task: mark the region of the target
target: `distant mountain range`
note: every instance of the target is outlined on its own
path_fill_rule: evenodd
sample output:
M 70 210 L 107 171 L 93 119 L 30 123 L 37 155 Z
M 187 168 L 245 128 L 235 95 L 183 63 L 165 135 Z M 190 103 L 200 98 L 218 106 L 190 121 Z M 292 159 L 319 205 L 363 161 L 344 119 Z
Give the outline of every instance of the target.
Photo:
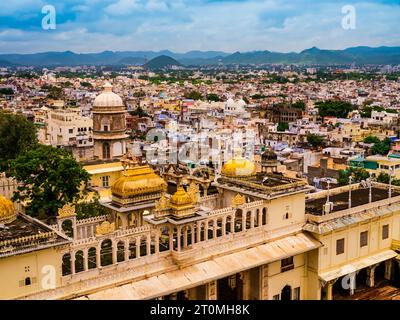
M 107 65 L 143 65 L 155 58 L 161 56 L 166 56 L 176 60 L 179 64 L 186 65 L 213 65 L 221 63 L 226 64 L 329 64 L 400 64 L 400 47 L 379 47 L 375 48 L 363 46 L 361 47 L 354 47 L 343 50 L 322 50 L 315 47 L 305 50 L 299 53 L 283 53 L 267 51 L 240 52 L 228 53 L 217 51 L 190 51 L 186 53 L 176 53 L 166 50 L 157 52 L 151 51 L 128 51 L 120 52 L 106 51 L 99 53 L 78 54 L 70 51 L 62 52 L 49 52 L 30 54 L 0 54 L 0 66 L 52 66 Z

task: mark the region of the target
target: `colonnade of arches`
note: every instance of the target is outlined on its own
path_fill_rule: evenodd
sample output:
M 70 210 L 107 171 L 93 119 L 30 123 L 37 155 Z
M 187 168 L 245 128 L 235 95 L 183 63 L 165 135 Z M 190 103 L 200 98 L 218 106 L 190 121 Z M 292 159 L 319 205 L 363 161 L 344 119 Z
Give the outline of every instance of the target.
M 171 250 L 180 251 L 189 248 L 197 243 L 221 237 L 233 233 L 237 233 L 263 226 L 267 224 L 267 212 L 266 208 L 244 211 L 238 207 L 235 213 L 220 217 L 211 218 L 193 223 L 179 226 L 162 226 L 155 232 L 125 239 L 103 239 L 97 243 L 97 246 L 91 246 L 70 252 L 64 254 L 62 260 L 62 273 L 64 276 L 127 261 Z

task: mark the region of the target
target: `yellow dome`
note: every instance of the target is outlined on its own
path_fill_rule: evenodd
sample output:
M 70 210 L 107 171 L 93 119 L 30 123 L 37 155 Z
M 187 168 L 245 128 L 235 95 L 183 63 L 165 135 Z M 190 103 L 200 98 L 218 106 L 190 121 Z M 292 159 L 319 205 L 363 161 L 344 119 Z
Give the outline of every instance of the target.
M 222 169 L 222 175 L 230 177 L 245 177 L 255 175 L 256 171 L 256 165 L 252 162 L 244 158 L 239 157 L 241 158 L 236 158 L 232 159 L 225 163 Z
M 12 217 L 15 213 L 14 205 L 12 201 L 2 196 L 0 196 L 0 220 Z
M 154 172 L 150 167 L 146 166 L 139 166 L 128 170 L 124 175 L 115 182 L 111 188 L 112 194 L 122 197 L 127 197 L 156 192 L 161 192 L 165 190 L 167 185 L 165 181 Z
M 175 206 L 182 206 L 191 205 L 193 202 L 191 196 L 186 192 L 182 186 L 179 186 L 175 194 L 171 196 L 170 200 L 170 204 L 174 205 Z

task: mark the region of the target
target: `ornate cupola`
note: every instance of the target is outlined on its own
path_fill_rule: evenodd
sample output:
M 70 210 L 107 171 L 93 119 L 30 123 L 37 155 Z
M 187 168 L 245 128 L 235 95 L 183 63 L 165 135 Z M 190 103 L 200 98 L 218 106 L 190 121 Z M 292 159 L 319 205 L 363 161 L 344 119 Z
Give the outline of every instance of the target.
M 125 117 L 126 109 L 121 97 L 113 92 L 113 87 L 108 81 L 103 87 L 103 92 L 96 97 L 93 104 L 93 128 L 94 150 L 94 155 L 95 159 L 105 160 L 109 160 L 121 157 L 126 152 L 128 135 L 126 135 L 126 121 Z

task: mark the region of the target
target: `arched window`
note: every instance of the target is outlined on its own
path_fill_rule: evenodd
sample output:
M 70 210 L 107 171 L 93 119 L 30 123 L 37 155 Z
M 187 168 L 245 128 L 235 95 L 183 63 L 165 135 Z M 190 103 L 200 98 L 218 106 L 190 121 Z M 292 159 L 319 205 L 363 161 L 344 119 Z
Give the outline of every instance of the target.
M 129 246 L 129 253 L 130 251 L 129 259 L 132 260 L 130 259 L 135 259 L 137 255 L 136 252 L 136 239 L 134 239 L 130 241 Z
M 113 263 L 112 258 L 112 241 L 109 239 L 105 239 L 101 244 L 101 249 L 100 253 L 101 261 L 101 266 L 105 266 L 110 265 Z
M 222 219 L 223 218 L 217 220 L 217 237 L 221 237 L 223 232 L 222 227 Z
M 110 159 L 111 155 L 110 154 L 110 146 L 108 142 L 104 142 L 106 143 L 103 143 L 103 159 Z
M 124 242 L 120 241 L 119 241 L 117 245 L 117 262 L 123 262 L 125 259 L 125 247 Z
M 63 276 L 70 275 L 71 273 L 71 256 L 68 252 L 67 254 L 64 254 L 62 258 L 62 274 Z
M 287 285 L 282 289 L 281 294 L 281 300 L 291 300 L 292 291 L 291 286 Z
M 89 269 L 93 269 L 97 267 L 96 252 L 96 248 L 93 247 L 88 250 L 88 267 Z
M 25 279 L 24 283 L 25 281 L 25 286 L 27 286 L 31 285 L 31 279 L 32 278 L 29 277 L 25 278 Z
M 266 208 L 263 208 L 262 211 L 262 225 L 266 225 L 267 223 L 267 215 Z
M 147 254 L 147 237 L 145 236 L 143 236 L 140 241 L 140 254 L 141 258 L 142 256 L 146 256 Z
M 84 271 L 84 262 L 83 251 L 80 250 L 75 253 L 75 271 L 76 273 Z
M 159 245 L 159 252 L 167 251 L 170 249 L 169 246 L 169 230 L 167 227 L 163 227 L 160 231 L 161 235 L 160 234 Z
M 239 209 L 236 211 L 235 218 L 235 228 L 234 232 L 239 232 L 243 230 L 242 227 L 242 222 L 243 224 L 242 217 L 243 213 L 241 209 Z

